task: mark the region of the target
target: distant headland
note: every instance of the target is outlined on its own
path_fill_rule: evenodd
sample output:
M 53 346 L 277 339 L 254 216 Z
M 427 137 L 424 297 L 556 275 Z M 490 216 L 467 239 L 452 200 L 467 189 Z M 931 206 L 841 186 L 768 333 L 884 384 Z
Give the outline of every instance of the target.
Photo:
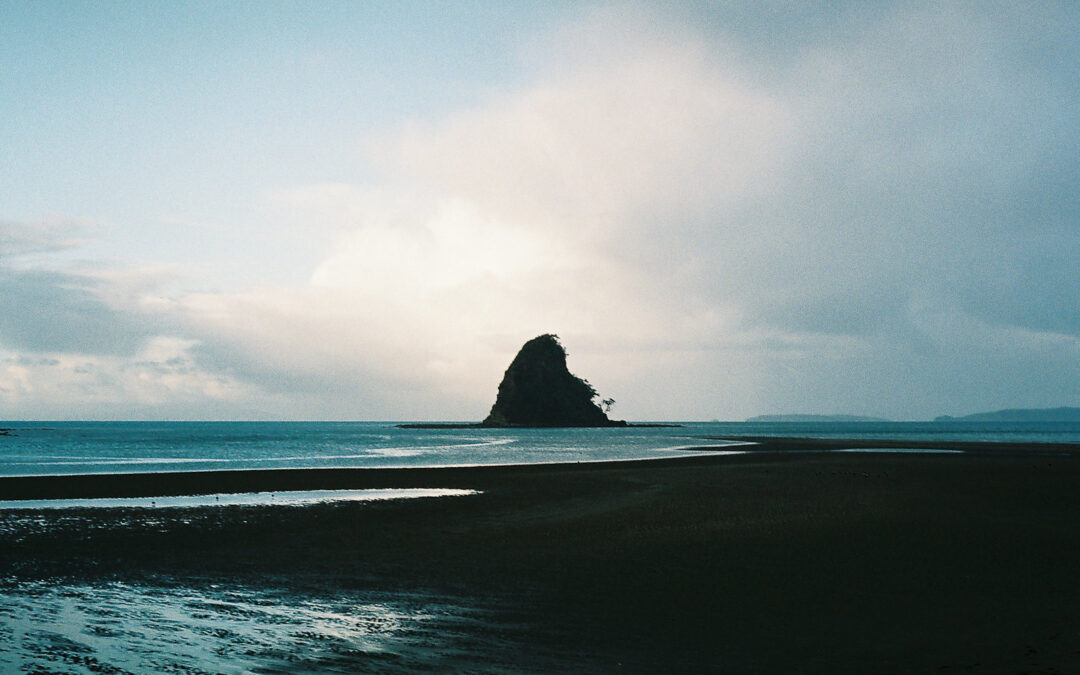
M 1006 409 L 989 412 L 985 412 L 956 417 L 946 415 L 935 418 L 934 422 L 946 422 L 950 421 L 971 422 L 1080 422 L 1080 408 L 1072 407 L 1058 407 L 1056 408 L 1021 409 Z
M 594 401 L 599 397 L 594 387 L 585 380 L 570 373 L 566 361 L 566 352 L 556 334 L 543 334 L 526 342 L 508 367 L 499 386 L 496 399 L 487 417 L 481 423 L 415 423 L 398 425 L 403 428 L 509 428 L 604 427 L 648 426 L 679 426 L 664 424 L 631 425 L 622 420 L 611 420 L 604 410 L 614 403 L 613 399 L 602 400 L 599 405 Z

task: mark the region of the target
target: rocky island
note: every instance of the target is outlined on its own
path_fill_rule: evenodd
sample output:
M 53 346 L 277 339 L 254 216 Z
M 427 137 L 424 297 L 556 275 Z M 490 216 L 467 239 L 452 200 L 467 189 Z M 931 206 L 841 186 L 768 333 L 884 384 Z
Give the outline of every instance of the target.
M 598 396 L 596 390 L 585 380 L 570 373 L 566 361 L 566 352 L 556 334 L 544 334 L 530 340 L 524 344 L 507 369 L 499 386 L 496 400 L 486 418 L 481 423 L 437 423 L 431 422 L 398 424 L 400 428 L 442 429 L 455 428 L 559 427 L 677 427 L 679 424 L 630 424 L 622 420 L 612 420 L 595 400 Z M 607 409 L 615 401 L 607 398 L 600 403 Z
M 499 386 L 496 400 L 481 426 L 492 427 L 593 427 L 626 426 L 626 421 L 612 421 L 594 401 L 598 393 L 588 382 L 570 373 L 566 361 L 566 352 L 555 334 L 543 334 L 525 343 L 506 371 Z

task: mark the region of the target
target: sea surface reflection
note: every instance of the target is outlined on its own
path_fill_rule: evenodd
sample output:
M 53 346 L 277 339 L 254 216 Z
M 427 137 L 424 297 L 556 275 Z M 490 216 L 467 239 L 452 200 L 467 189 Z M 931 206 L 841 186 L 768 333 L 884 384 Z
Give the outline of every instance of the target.
M 114 673 L 328 673 L 428 671 L 435 672 L 548 672 L 561 669 L 559 654 L 539 648 L 534 626 L 515 621 L 508 611 L 489 602 L 427 594 L 293 588 L 271 584 L 201 583 L 165 581 L 147 584 L 111 582 L 15 581 L 0 581 L 0 674 L 21 672 L 69 674 Z

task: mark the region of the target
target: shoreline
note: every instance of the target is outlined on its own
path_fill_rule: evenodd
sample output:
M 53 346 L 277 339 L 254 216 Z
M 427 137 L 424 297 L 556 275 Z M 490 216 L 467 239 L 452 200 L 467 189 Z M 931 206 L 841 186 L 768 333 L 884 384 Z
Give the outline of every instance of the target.
M 296 490 L 454 488 L 473 482 L 485 483 L 503 478 L 512 473 L 525 477 L 534 472 L 587 470 L 591 467 L 614 470 L 652 462 L 698 462 L 715 457 L 728 457 L 743 451 L 725 451 L 726 446 L 687 446 L 679 451 L 693 454 L 616 459 L 405 467 L 377 467 L 222 469 L 183 471 L 0 476 L 0 500 L 146 497 Z
M 0 476 L 0 500 L 83 499 L 170 496 L 282 491 L 437 488 L 472 489 L 472 484 L 501 479 L 509 472 L 526 476 L 531 472 L 588 470 L 592 468 L 615 470 L 653 462 L 694 463 L 718 459 L 729 461 L 736 455 L 768 456 L 773 455 L 822 454 L 852 450 L 914 450 L 913 454 L 930 454 L 917 451 L 954 451 L 969 456 L 1062 457 L 1080 455 L 1080 444 L 952 441 L 912 441 L 885 439 L 839 439 L 798 437 L 725 436 L 701 438 L 706 441 L 724 441 L 723 445 L 689 445 L 661 450 L 694 454 L 616 459 L 404 467 L 376 467 L 213 469 L 177 471 L 67 474 L 44 474 Z

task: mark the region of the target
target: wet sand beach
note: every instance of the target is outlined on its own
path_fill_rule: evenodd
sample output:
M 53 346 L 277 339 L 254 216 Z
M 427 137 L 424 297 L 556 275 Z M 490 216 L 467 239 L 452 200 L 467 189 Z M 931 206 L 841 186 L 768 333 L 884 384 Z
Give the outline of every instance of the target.
M 520 643 L 518 651 L 549 656 L 534 669 L 587 672 L 956 673 L 1080 672 L 1080 458 L 1073 448 L 1059 446 L 970 448 L 966 454 L 865 454 L 798 452 L 815 444 L 772 441 L 759 453 L 640 462 L 442 469 L 243 472 L 51 479 L 0 479 L 0 499 L 51 496 L 119 496 L 123 494 L 380 487 L 474 488 L 482 493 L 465 497 L 306 506 L 0 513 L 0 568 L 10 583 L 38 583 L 52 578 L 94 583 L 112 580 L 197 579 L 248 584 L 285 583 L 353 591 L 427 593 L 501 607 L 528 629 L 505 638 Z M 500 631 L 498 620 L 476 630 Z

